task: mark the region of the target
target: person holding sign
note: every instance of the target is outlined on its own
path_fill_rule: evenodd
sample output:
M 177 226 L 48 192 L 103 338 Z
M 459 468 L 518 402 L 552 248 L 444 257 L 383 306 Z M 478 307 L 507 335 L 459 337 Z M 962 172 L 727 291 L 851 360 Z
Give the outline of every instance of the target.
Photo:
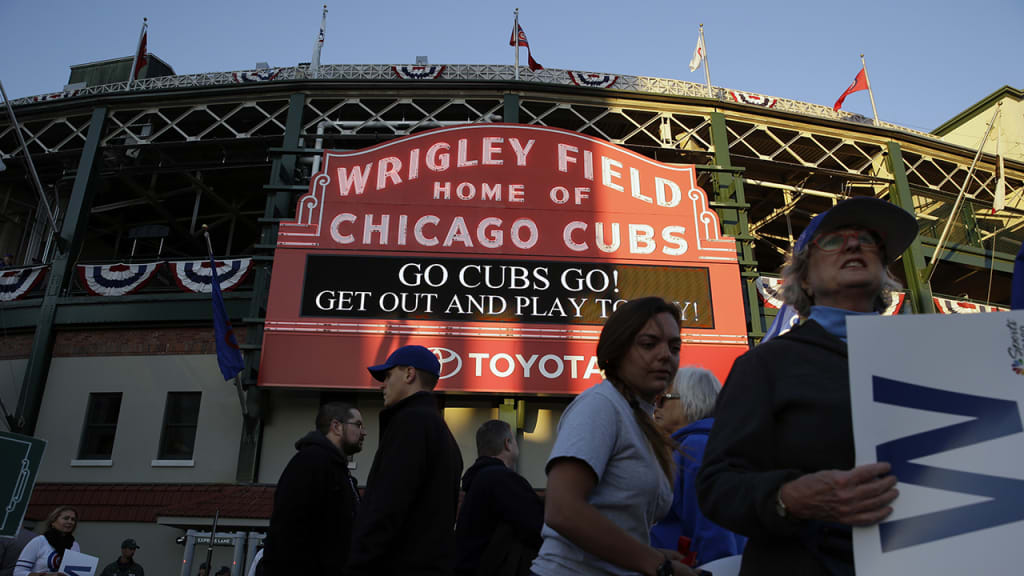
M 667 514 L 673 498 L 672 479 L 674 473 L 670 441 L 653 420 L 654 401 L 671 383 L 679 367 L 681 312 L 679 307 L 654 296 L 630 301 L 612 313 L 603 327 L 597 346 L 598 363 L 607 379 L 581 393 L 567 408 L 559 421 L 557 436 L 546 466 L 548 476 L 541 549 L 531 568 L 533 573 L 540 576 L 571 574 L 643 574 L 649 576 L 693 575 L 694 571 L 682 563 L 683 557 L 676 550 L 658 550 L 649 545 L 649 527 Z
M 78 522 L 78 514 L 75 508 L 68 506 L 61 506 L 51 512 L 44 523 L 45 529 L 44 533 L 36 537 L 28 543 L 22 551 L 14 570 L 14 576 L 52 576 L 60 574 L 59 569 L 66 550 L 80 551 L 80 547 L 73 534 Z
M 782 298 L 805 319 L 791 331 L 754 348 L 736 360 L 716 405 L 716 416 L 698 478 L 698 499 L 707 518 L 749 538 L 743 557 L 741 575 L 788 574 L 853 574 L 851 527 L 878 523 L 893 512 L 889 504 L 898 496 L 888 462 L 855 466 L 846 339 L 846 317 L 858 314 L 876 314 L 887 306 L 887 291 L 900 288 L 886 267 L 910 246 L 918 232 L 915 218 L 899 207 L 877 198 L 860 197 L 843 201 L 814 218 L 796 242 L 783 271 Z

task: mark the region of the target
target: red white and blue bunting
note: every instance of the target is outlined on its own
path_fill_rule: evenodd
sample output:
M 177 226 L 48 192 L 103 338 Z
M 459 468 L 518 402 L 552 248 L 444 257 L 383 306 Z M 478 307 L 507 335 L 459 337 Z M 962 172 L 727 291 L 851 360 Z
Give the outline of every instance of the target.
M 237 83 L 246 83 L 270 81 L 275 79 L 281 73 L 281 68 L 272 68 L 268 69 L 264 69 L 253 72 L 236 72 L 232 73 L 233 81 Z
M 943 314 L 968 314 L 988 312 L 1008 311 L 1008 308 L 992 305 L 979 304 L 967 301 L 963 301 L 945 298 L 932 297 L 937 311 Z
M 602 88 L 611 88 L 617 81 L 619 76 L 615 75 L 594 73 L 590 73 L 575 71 L 567 71 L 570 79 L 575 85 L 580 86 Z
M 17 300 L 33 289 L 41 280 L 48 266 L 35 266 L 31 267 L 11 268 L 0 270 L 0 302 L 5 302 Z
M 135 293 L 146 285 L 154 276 L 162 262 L 126 264 L 122 263 L 102 265 L 78 265 L 77 270 L 82 284 L 90 294 L 101 296 L 120 296 Z
M 728 94 L 734 101 L 746 104 L 754 105 L 766 108 L 773 108 L 776 104 L 778 99 L 757 94 L 733 90 L 729 90 Z
M 413 80 L 436 79 L 440 77 L 446 67 L 445 65 L 397 65 L 392 67 L 395 74 L 400 78 L 406 80 Z
M 781 278 L 759 277 L 755 281 L 755 285 L 759 296 L 766 308 L 781 309 L 784 303 L 780 293 L 782 282 Z M 881 313 L 884 315 L 895 315 L 899 313 L 905 300 L 905 292 L 890 293 L 891 299 L 890 305 Z
M 203 260 L 168 262 L 177 283 L 183 290 L 196 293 L 210 293 L 212 289 L 212 273 L 209 260 Z M 230 290 L 241 283 L 245 279 L 251 268 L 251 258 L 238 259 L 218 260 L 216 272 L 221 290 L 226 291 Z

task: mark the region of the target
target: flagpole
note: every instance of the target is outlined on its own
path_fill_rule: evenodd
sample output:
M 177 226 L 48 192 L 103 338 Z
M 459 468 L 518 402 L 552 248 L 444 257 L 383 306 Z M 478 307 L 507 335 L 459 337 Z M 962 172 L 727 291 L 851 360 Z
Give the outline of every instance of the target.
M 710 75 L 706 42 L 704 38 L 703 25 L 702 22 L 699 26 L 699 32 L 701 44 L 703 48 L 703 53 L 702 57 L 704 62 L 704 66 L 706 78 L 708 93 L 709 98 L 714 98 L 713 91 L 710 79 Z
M 514 78 L 516 81 L 520 80 L 519 63 L 519 34 L 518 15 L 519 9 L 516 7 L 515 12 L 513 35 L 515 39 L 515 55 Z
M 1000 111 L 997 107 L 981 141 L 979 148 L 970 166 L 959 193 L 935 248 L 931 262 L 926 275 L 926 282 L 930 282 L 936 267 L 941 260 L 940 257 L 952 223 L 956 218 L 961 203 L 966 193 L 967 186 L 970 183 L 973 172 L 980 157 L 992 128 Z
M 134 53 L 132 64 L 129 72 L 128 87 L 131 88 L 131 84 L 135 79 L 135 70 L 138 63 L 139 53 L 143 38 L 145 36 L 148 25 L 148 18 L 144 17 L 144 21 Z
M 865 79 L 868 88 L 870 100 L 872 107 L 874 118 L 874 125 L 877 126 L 879 125 L 879 120 L 875 104 L 875 100 L 873 96 L 873 92 L 868 74 L 866 68 L 866 64 L 863 52 L 860 56 L 862 63 L 862 67 L 865 73 Z
M 319 78 L 319 73 L 320 61 L 323 44 L 325 40 L 327 5 L 324 3 L 323 8 L 321 25 L 317 39 L 314 45 L 314 52 L 311 60 L 310 71 L 313 78 Z

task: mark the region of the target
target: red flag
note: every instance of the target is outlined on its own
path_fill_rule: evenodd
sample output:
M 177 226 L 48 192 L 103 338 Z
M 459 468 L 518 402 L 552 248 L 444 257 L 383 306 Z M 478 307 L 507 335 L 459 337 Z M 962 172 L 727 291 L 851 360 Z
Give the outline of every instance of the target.
M 858 91 L 867 90 L 868 86 L 865 69 L 862 67 L 852 84 L 847 88 L 834 104 L 833 110 L 838 112 L 842 106 L 847 96 L 852 93 Z
M 518 46 L 523 47 L 527 47 L 528 51 L 528 63 L 530 70 L 535 71 L 544 69 L 542 65 L 532 58 L 528 41 L 524 31 L 517 22 L 510 38 L 510 46 L 516 46 L 516 35 L 518 30 Z
M 133 63 L 130 80 L 133 81 L 138 79 L 142 68 L 148 64 L 147 47 L 148 25 L 144 20 L 143 28 L 141 32 L 137 49 Z

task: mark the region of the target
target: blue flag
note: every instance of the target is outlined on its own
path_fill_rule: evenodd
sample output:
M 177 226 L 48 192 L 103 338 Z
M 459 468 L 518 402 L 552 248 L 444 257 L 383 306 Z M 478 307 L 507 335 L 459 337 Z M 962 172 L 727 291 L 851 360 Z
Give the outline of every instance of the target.
M 1011 309 L 1016 310 L 1024 308 L 1024 246 L 1023 244 L 1015 259 L 1011 288 Z
M 787 332 L 799 323 L 799 316 L 795 308 L 787 304 L 783 304 L 779 310 L 773 322 L 760 342 L 763 343 L 773 338 L 781 335 Z
M 244 367 L 244 362 L 228 316 L 225 307 L 216 270 L 216 264 L 211 253 L 210 259 L 211 269 L 211 288 L 214 318 L 217 358 L 220 369 L 226 381 L 234 379 Z

